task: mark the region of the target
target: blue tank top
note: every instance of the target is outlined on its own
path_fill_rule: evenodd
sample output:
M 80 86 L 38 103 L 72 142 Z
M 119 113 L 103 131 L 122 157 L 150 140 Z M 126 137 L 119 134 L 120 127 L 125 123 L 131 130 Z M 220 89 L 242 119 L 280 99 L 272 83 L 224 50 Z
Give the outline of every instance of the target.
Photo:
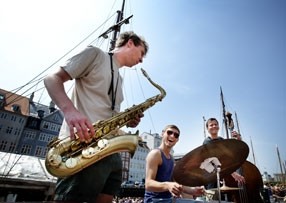
M 169 159 L 165 156 L 163 152 L 159 149 L 161 153 L 162 163 L 158 168 L 155 180 L 159 182 L 171 181 L 172 173 L 173 173 L 174 163 L 174 161 L 172 155 L 170 159 Z M 153 202 L 152 199 L 154 198 L 158 199 L 163 198 L 171 198 L 172 196 L 170 192 L 169 191 L 161 192 L 152 192 L 145 190 L 144 201 L 144 203 L 148 203 Z

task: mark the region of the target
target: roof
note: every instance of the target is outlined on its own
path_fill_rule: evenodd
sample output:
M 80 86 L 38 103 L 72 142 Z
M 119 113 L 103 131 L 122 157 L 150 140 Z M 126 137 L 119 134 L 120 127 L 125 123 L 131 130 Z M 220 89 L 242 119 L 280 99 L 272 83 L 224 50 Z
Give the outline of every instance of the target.
M 15 112 L 14 111 L 10 109 L 13 109 L 13 105 L 19 105 L 20 109 L 19 111 L 24 115 L 28 116 L 29 114 L 29 99 L 23 96 L 10 92 L 0 88 L 0 94 L 2 94 L 5 98 L 6 105 L 5 103 L 4 109 L 11 112 Z

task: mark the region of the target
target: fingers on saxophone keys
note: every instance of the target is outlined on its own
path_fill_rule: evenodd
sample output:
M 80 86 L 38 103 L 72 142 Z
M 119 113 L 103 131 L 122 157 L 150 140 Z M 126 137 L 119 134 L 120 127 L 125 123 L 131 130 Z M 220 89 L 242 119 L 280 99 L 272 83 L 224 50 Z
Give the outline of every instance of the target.
M 136 115 L 132 120 L 131 119 L 127 125 L 127 127 L 133 127 L 133 128 L 137 126 L 140 122 L 142 117 L 144 117 L 144 114 L 142 113 L 138 114 L 136 114 Z
M 88 122 L 87 121 L 86 125 L 88 129 L 88 134 L 89 132 L 90 137 L 93 137 L 95 133 L 94 127 L 93 127 L 92 123 Z
M 69 125 L 70 133 L 70 137 L 73 141 L 76 137 L 75 136 L 75 130 L 73 124 L 71 124 Z
M 139 113 L 138 115 L 137 113 L 137 116 L 139 119 L 145 116 L 144 115 L 143 113 Z
M 127 127 L 136 127 L 136 125 L 135 120 L 133 120 L 129 121 L 129 123 L 127 125 Z
M 75 124 L 74 127 L 76 129 L 76 133 L 81 142 L 88 142 L 90 140 L 90 136 L 87 126 L 84 124 Z

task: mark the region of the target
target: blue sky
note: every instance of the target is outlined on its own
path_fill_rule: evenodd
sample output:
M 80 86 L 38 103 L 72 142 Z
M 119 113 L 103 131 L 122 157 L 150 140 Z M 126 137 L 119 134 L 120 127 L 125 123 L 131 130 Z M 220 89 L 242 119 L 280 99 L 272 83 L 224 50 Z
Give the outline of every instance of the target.
M 244 141 L 249 144 L 252 139 L 257 166 L 261 172 L 266 171 L 271 174 L 280 172 L 276 149 L 278 145 L 281 158 L 286 160 L 285 136 L 284 123 L 286 119 L 286 20 L 286 1 L 282 0 L 182 0 L 175 1 L 167 0 L 127 0 L 124 17 L 134 14 L 129 24 L 123 27 L 121 31 L 132 30 L 145 37 L 150 46 L 150 50 L 143 63 L 132 69 L 122 71 L 125 81 L 124 87 L 125 97 L 122 109 L 138 104 L 159 93 L 141 74 L 139 69 L 144 68 L 152 79 L 166 89 L 167 95 L 164 100 L 148 110 L 138 128 L 140 132 L 160 132 L 165 125 L 172 123 L 177 124 L 181 130 L 180 142 L 174 147 L 175 153 L 186 153 L 201 145 L 204 138 L 203 118 L 216 117 L 222 125 L 222 110 L 220 98 L 220 86 L 223 91 L 227 110 L 238 115 L 239 127 Z M 12 90 L 25 84 L 48 68 L 46 73 L 52 71 L 70 56 L 79 51 L 92 42 L 112 24 L 97 29 L 108 17 L 121 8 L 121 1 L 105 0 L 86 0 L 82 1 L 68 0 L 56 1 L 19 0 L 1 1 L 0 15 L 0 62 L 1 72 L 0 89 Z M 41 102 L 48 104 L 49 99 L 45 92 L 38 91 L 35 97 Z M 95 30 L 97 31 L 79 46 L 69 53 L 68 52 Z M 40 83 L 30 91 L 42 88 L 44 84 Z M 247 160 L 253 162 L 252 150 Z M 225 134 L 224 128 L 221 124 L 221 134 Z M 111 23 L 116 20 L 113 16 Z

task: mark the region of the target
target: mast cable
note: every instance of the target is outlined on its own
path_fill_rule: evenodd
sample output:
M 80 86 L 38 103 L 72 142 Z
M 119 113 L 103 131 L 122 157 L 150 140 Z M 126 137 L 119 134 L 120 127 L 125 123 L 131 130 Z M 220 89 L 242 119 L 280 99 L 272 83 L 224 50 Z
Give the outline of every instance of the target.
M 78 43 L 71 49 L 49 66 L 28 82 L 24 85 L 20 87 L 15 89 L 17 91 L 13 92 L 14 94 L 16 93 L 23 88 L 36 81 L 37 81 L 36 85 L 40 83 L 44 78 L 47 75 L 45 75 L 38 79 L 37 78 L 51 68 L 61 60 L 69 54 L 79 46 L 91 36 L 103 26 L 109 19 L 108 19 L 97 28 L 88 35 L 82 40 Z M 30 87 L 28 90 L 27 90 L 19 96 L 17 97 L 23 96 L 23 94 L 27 92 L 27 91 L 31 89 Z M 10 102 L 5 105 L 7 105 L 11 104 L 11 102 Z M 8 96 L 7 100 L 9 98 Z M 11 94 L 10 96 L 12 96 Z

